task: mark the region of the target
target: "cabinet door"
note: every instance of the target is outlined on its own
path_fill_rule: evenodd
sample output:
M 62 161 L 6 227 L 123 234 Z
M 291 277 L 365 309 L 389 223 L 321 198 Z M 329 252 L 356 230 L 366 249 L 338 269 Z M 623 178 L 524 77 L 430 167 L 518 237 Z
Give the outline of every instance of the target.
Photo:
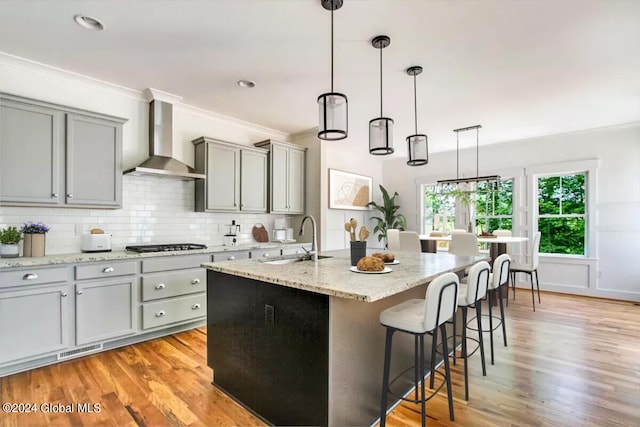
M 240 149 L 225 145 L 211 144 L 208 145 L 207 178 L 206 182 L 207 188 L 207 210 L 228 211 L 239 211 L 240 188 L 239 184 L 240 180 Z
M 122 125 L 108 120 L 68 113 L 67 117 L 66 154 L 66 203 L 70 205 L 102 206 L 121 207 L 122 183 L 121 156 L 122 134 Z
M 289 154 L 289 161 L 288 192 L 289 200 L 288 205 L 290 214 L 300 214 L 304 213 L 305 191 L 305 155 L 304 151 L 294 149 L 290 149 Z
M 81 345 L 93 342 L 101 341 L 131 334 L 136 333 L 134 302 L 134 278 L 124 278 L 119 280 L 95 282 L 80 284 L 76 284 L 76 345 Z
M 62 150 L 64 126 L 62 113 L 52 109 L 2 98 L 0 102 L 0 203 L 39 204 L 55 205 L 63 203 L 63 196 L 60 192 L 61 180 L 61 171 L 63 167 Z
M 241 210 L 255 212 L 267 212 L 267 153 L 242 150 L 241 155 Z
M 289 150 L 288 148 L 276 145 L 271 145 L 271 186 L 270 190 L 271 198 L 271 212 L 276 213 L 289 213 L 288 202 L 288 164 Z
M 63 350 L 68 347 L 68 285 L 0 293 L 0 365 L 10 361 L 42 355 Z

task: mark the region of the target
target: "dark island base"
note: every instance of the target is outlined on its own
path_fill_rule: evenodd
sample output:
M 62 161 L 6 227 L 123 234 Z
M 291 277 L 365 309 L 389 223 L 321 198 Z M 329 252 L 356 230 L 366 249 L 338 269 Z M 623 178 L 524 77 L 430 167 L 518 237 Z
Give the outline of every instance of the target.
M 322 426 L 371 425 L 379 418 L 385 330 L 379 323 L 379 313 L 386 308 L 411 298 L 424 298 L 426 284 L 375 302 L 369 303 L 329 296 L 212 271 L 208 271 L 207 296 L 207 336 L 208 366 L 214 370 L 213 384 L 226 392 L 241 404 L 269 423 L 276 425 L 318 425 Z M 391 368 L 392 378 L 413 365 L 414 343 L 410 334 L 395 334 Z M 393 388 L 401 395 L 413 387 L 413 376 L 399 383 Z M 431 348 L 430 336 L 425 336 L 425 348 L 427 355 Z M 395 399 L 389 398 L 389 408 Z
M 273 425 L 328 425 L 328 391 L 329 297 L 291 288 L 284 287 L 226 274 L 208 271 L 207 334 L 208 365 L 214 370 L 213 384 L 219 387 Z

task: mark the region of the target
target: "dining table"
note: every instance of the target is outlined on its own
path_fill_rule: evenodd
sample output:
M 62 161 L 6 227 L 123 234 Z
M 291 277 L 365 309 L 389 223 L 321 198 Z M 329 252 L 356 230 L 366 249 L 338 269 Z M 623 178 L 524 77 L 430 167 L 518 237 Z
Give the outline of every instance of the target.
M 477 236 L 478 243 L 487 243 L 489 244 L 491 263 L 500 255 L 507 252 L 507 244 L 519 243 L 528 241 L 528 237 L 512 236 Z M 429 234 L 423 234 L 419 235 L 420 241 L 421 239 L 422 252 L 437 253 L 437 241 L 451 241 L 451 235 L 443 233 L 431 233 Z

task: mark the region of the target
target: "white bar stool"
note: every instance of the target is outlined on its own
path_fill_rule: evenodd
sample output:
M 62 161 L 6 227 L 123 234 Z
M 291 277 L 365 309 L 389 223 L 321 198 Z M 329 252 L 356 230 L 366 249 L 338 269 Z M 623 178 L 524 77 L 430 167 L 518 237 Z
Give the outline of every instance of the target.
M 469 270 L 469 274 L 460 285 L 458 300 L 458 305 L 462 310 L 462 318 L 463 322 L 462 333 L 462 355 L 459 357 L 464 359 L 465 395 L 465 400 L 469 400 L 468 395 L 468 358 L 475 353 L 476 349 L 469 353 L 467 348 L 468 308 L 475 308 L 476 312 L 476 319 L 478 334 L 478 347 L 480 350 L 483 376 L 486 376 L 486 369 L 481 320 L 482 316 L 481 312 L 482 300 L 487 294 L 489 281 L 490 267 L 486 261 L 482 261 L 473 265 Z M 455 353 L 456 343 L 456 335 L 454 335 L 454 364 L 457 357 Z M 456 328 L 455 316 L 453 322 L 455 332 Z
M 503 285 L 506 285 L 508 294 L 508 286 L 511 260 L 509 254 L 502 254 L 495 259 L 493 263 L 493 271 L 489 277 L 489 283 L 488 290 L 489 296 L 496 298 L 496 293 L 499 302 L 500 310 L 500 321 L 495 327 L 493 326 L 492 303 L 491 298 L 488 298 L 489 316 L 489 325 L 491 352 L 491 364 L 494 365 L 494 345 L 493 334 L 494 330 L 501 326 L 503 332 L 504 346 L 507 347 L 507 340 L 502 289 Z
M 421 402 L 422 427 L 425 427 L 425 409 L 426 401 L 433 397 L 442 387 L 446 381 L 450 418 L 453 422 L 454 415 L 447 344 L 446 322 L 454 316 L 457 309 L 459 279 L 455 273 L 445 273 L 432 281 L 427 288 L 425 299 L 412 299 L 389 308 L 381 312 L 380 317 L 381 324 L 386 327 L 386 335 L 384 365 L 380 417 L 380 427 L 384 427 L 386 423 L 386 416 L 389 388 L 389 375 L 393 333 L 397 331 L 414 335 L 414 367 L 415 399 L 397 396 L 401 399 L 415 403 Z M 444 382 L 427 397 L 425 393 L 424 379 L 425 375 L 424 334 L 432 334 L 431 378 L 433 379 L 438 326 L 441 330 L 445 369 Z M 418 381 L 420 385 L 421 393 L 418 397 Z

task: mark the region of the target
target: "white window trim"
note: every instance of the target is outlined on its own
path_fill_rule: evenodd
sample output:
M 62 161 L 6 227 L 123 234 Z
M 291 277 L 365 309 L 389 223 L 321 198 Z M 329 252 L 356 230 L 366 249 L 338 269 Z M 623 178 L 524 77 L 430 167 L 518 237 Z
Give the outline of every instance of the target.
M 599 159 L 589 159 L 580 161 L 555 163 L 533 166 L 525 168 L 525 174 L 527 178 L 527 185 L 529 195 L 528 206 L 530 206 L 528 218 L 528 229 L 529 237 L 533 236 L 537 231 L 538 193 L 538 178 L 548 176 L 553 176 L 586 172 L 587 176 L 586 185 L 586 192 L 587 208 L 585 212 L 586 216 L 585 235 L 585 255 L 553 254 L 540 254 L 541 257 L 552 257 L 590 259 L 597 259 L 596 220 L 597 192 L 597 174 L 599 166 Z

